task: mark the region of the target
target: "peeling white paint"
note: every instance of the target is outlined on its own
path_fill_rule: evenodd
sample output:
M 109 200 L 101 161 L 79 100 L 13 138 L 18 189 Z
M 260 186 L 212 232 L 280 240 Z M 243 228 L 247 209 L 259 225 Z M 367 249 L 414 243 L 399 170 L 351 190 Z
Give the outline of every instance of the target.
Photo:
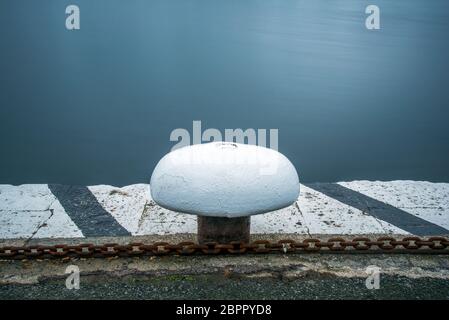
M 311 234 L 358 234 L 381 233 L 388 233 L 407 234 L 409 233 L 388 223 L 377 219 L 355 208 L 340 202 L 319 192 L 302 185 L 302 193 L 297 202 L 302 214 Z
M 414 215 L 420 218 L 449 229 L 449 183 L 435 183 L 423 181 L 365 181 L 340 182 L 339 184 L 343 186 L 366 195 L 370 197 L 398 208 Z
M 181 233 L 196 233 L 197 229 L 197 217 L 194 215 L 176 212 L 165 209 L 159 206 L 152 200 L 147 203 L 147 204 L 144 210 L 144 214 L 139 221 L 139 229 L 135 235 L 145 235 L 152 234 L 163 235 Z
M 139 220 L 143 212 L 145 204 L 151 200 L 148 184 L 137 184 L 133 185 L 127 186 L 121 188 L 105 185 L 90 186 L 89 189 L 97 199 L 104 209 L 110 213 L 123 227 L 133 234 L 137 234 L 139 227 Z

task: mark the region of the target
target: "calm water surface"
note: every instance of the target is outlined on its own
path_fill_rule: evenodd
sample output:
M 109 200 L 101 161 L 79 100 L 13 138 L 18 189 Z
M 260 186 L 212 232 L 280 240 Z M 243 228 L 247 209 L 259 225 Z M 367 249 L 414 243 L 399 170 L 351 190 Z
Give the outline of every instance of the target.
M 76 0 L 81 10 L 81 31 L 65 30 L 65 7 L 74 1 L 46 0 L 0 0 L 0 183 L 128 184 L 147 181 L 155 164 L 174 145 L 169 140 L 170 132 L 177 127 L 192 130 L 192 120 L 200 120 L 205 128 L 279 128 L 279 150 L 287 155 L 297 167 L 303 181 L 333 181 L 359 179 L 413 179 L 449 182 L 449 91 L 447 78 L 449 69 L 449 0 L 372 0 L 310 1 L 292 0 Z M 381 9 L 381 31 L 369 31 L 364 28 L 365 6 L 376 3 Z

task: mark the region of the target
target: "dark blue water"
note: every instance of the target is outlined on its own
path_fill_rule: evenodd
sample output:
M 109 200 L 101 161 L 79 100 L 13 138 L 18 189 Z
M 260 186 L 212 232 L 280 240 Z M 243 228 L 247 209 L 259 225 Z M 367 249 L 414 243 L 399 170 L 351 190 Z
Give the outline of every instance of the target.
M 267 128 L 279 128 L 279 150 L 288 156 L 296 166 L 303 181 L 331 181 L 361 179 L 414 179 L 449 182 L 449 92 L 447 75 L 449 70 L 449 1 L 445 0 L 343 0 L 339 1 L 309 0 L 97 0 L 93 1 L 29 0 L 0 0 L 0 183 L 128 184 L 147 181 L 155 164 L 175 144 L 169 141 L 170 132 L 177 127 L 192 130 L 192 120 L 201 120 L 204 128 Z M 65 7 L 73 3 L 79 5 L 81 12 L 81 31 L 68 31 L 65 27 Z M 365 6 L 375 4 L 381 8 L 381 31 L 368 31 L 365 27 Z

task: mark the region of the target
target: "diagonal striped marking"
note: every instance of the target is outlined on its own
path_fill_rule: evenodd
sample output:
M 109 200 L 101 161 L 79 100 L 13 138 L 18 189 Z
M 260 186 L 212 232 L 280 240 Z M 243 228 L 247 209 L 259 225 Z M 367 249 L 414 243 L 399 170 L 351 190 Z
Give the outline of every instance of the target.
M 405 211 L 345 187 L 335 183 L 313 183 L 305 185 L 340 202 L 360 210 L 374 217 L 387 222 L 395 226 L 415 235 L 421 236 L 440 235 L 449 234 L 449 230 L 428 221 L 415 216 Z
M 56 196 L 63 208 L 73 221 L 86 237 L 93 236 L 128 236 L 132 234 L 118 223 L 111 214 L 104 209 L 98 202 L 96 198 L 86 186 L 72 186 L 53 184 L 49 184 L 48 187 L 52 193 Z

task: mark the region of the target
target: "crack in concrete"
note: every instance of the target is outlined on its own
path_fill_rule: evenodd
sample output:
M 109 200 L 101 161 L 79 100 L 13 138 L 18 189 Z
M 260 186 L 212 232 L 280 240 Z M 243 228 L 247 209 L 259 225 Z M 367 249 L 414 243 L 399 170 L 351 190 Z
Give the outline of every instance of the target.
M 24 245 L 27 245 L 33 238 L 38 232 L 40 229 L 46 226 L 47 226 L 48 221 L 53 217 L 54 213 L 54 209 L 49 209 L 45 211 L 50 211 L 50 213 L 49 217 L 42 222 L 31 235 L 31 236 L 24 241 Z
M 370 207 L 367 201 L 365 201 L 366 205 L 367 212 L 366 212 L 362 210 L 362 213 L 365 214 L 366 214 L 371 217 L 375 220 L 383 231 L 387 234 L 389 233 L 389 231 L 385 225 L 384 227 L 383 221 L 379 219 L 370 213 Z
M 297 209 L 304 223 L 304 228 L 305 228 L 307 233 L 310 239 L 311 238 L 312 238 L 309 227 L 308 228 L 307 223 L 303 214 L 300 208 L 299 207 L 298 203 L 299 202 L 295 201 L 295 206 Z
M 367 214 L 369 216 L 373 217 L 374 219 L 379 225 L 384 232 L 388 233 L 387 231 L 379 219 L 371 214 L 370 211 L 371 211 L 369 205 L 367 201 L 365 201 L 367 212 L 366 213 L 363 209 L 362 212 L 363 214 Z
M 143 207 L 143 209 L 140 217 L 138 223 L 137 232 L 139 232 L 145 219 L 148 217 L 151 212 L 149 209 L 150 208 L 156 206 L 154 205 L 151 200 L 150 202 L 146 201 Z
M 26 239 L 24 243 L 25 245 L 30 242 L 39 231 L 43 227 L 48 225 L 49 220 L 53 217 L 54 213 L 54 209 L 51 208 L 56 201 L 58 201 L 57 197 L 53 195 L 53 199 L 52 200 L 45 210 L 42 210 L 42 212 L 50 211 L 50 213 L 49 217 L 42 222 L 31 235 L 30 237 Z

